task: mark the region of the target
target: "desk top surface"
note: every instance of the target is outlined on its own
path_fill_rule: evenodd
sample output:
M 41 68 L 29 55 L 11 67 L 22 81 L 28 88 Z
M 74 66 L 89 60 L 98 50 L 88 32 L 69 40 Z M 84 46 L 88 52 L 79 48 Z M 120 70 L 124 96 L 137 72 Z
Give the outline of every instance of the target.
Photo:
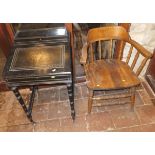
M 3 74 L 4 79 L 25 79 L 29 77 L 45 77 L 58 74 L 62 74 L 66 75 L 71 74 L 71 52 L 68 34 L 65 28 L 49 28 L 51 29 L 47 29 L 27 30 L 23 31 L 20 33 L 16 34 L 15 44 L 16 44 L 14 47 L 6 63 Z M 47 38 L 43 41 L 42 43 L 42 38 Z M 21 43 L 17 44 L 16 43 L 19 41 Z M 25 39 L 28 39 L 26 42 Z M 28 40 L 31 40 L 30 43 Z M 26 37 L 26 33 L 28 33 L 27 35 Z

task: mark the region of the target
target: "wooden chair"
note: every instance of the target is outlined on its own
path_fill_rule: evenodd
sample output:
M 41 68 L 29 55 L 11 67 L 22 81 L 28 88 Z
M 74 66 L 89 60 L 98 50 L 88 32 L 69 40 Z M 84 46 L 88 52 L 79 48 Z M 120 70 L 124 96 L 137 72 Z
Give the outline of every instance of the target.
M 140 81 L 138 77 L 146 63 L 148 59 L 152 58 L 152 54 L 138 43 L 131 39 L 127 31 L 123 27 L 119 26 L 112 26 L 110 27 L 106 27 L 96 28 L 89 30 L 87 37 L 87 43 L 83 46 L 82 51 L 82 56 L 80 61 L 84 66 L 85 71 L 86 75 L 87 86 L 89 91 L 88 106 L 88 111 L 90 114 L 92 107 L 93 99 L 107 99 L 125 97 L 130 97 L 131 105 L 132 109 L 134 109 L 135 95 L 136 86 L 140 85 Z M 127 44 L 130 48 L 125 62 L 122 60 L 123 56 L 123 47 L 121 50 L 117 59 L 113 59 L 114 49 L 114 44 L 118 39 L 122 45 Z M 102 90 L 105 92 L 111 90 L 122 90 L 128 89 L 128 93 L 122 94 L 108 95 L 104 95 L 101 97 L 94 97 L 94 91 L 98 90 Z M 103 51 L 102 46 L 103 42 L 107 42 L 109 49 L 108 51 Z M 139 66 L 135 68 L 137 61 L 141 54 L 142 60 Z M 133 59 L 131 59 L 132 54 L 136 51 L 136 53 Z M 95 57 L 95 52 L 99 53 L 98 54 L 98 58 Z M 107 52 L 106 56 L 105 58 L 103 52 Z M 96 48 L 96 43 L 98 44 L 98 48 Z

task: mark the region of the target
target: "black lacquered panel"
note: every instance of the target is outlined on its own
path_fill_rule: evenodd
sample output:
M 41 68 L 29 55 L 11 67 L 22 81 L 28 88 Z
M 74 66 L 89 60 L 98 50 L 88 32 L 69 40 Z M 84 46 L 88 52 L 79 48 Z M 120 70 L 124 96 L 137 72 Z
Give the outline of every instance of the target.
M 3 72 L 3 76 L 7 83 L 8 87 L 10 87 L 14 93 L 16 97 L 23 109 L 29 120 L 33 123 L 35 122 L 32 118 L 32 110 L 35 96 L 35 92 L 39 85 L 55 85 L 66 84 L 67 86 L 70 103 L 71 111 L 71 115 L 73 119 L 75 119 L 74 100 L 73 73 L 72 52 L 70 39 L 70 35 L 63 26 L 63 28 L 58 28 L 46 29 L 24 30 L 20 31 L 16 34 L 14 42 L 14 46 L 8 58 Z M 30 96 L 30 99 L 27 105 L 24 101 L 19 91 L 20 87 L 25 87 L 32 88 L 32 92 Z
M 60 68 L 64 68 L 65 62 L 65 47 L 64 45 L 61 45 L 57 46 L 50 46 L 36 47 L 20 48 L 16 48 L 14 54 L 10 68 L 10 71 L 21 70 L 28 70 L 45 69 Z
M 41 46 L 43 47 L 37 46 L 29 47 L 25 48 L 21 48 L 21 47 L 13 49 L 10 56 L 9 57 L 5 66 L 3 73 L 4 78 L 9 80 L 14 79 L 28 79 L 31 77 L 36 77 L 40 78 L 57 74 L 64 74 L 62 75 L 70 74 L 71 72 L 70 60 L 71 60 L 69 47 L 66 45 L 57 45 L 55 46 Z
M 15 38 L 15 41 L 21 40 L 20 41 L 23 39 L 30 39 L 45 38 L 58 38 L 67 36 L 67 32 L 65 28 L 61 27 L 59 28 L 52 28 L 38 29 L 34 31 L 33 29 L 29 30 L 27 30 L 17 31 Z
M 64 27 L 59 27 L 57 28 L 50 28 L 30 30 L 23 30 L 18 32 L 15 37 L 15 41 L 14 46 L 11 51 L 6 64 L 3 72 L 3 76 L 10 86 L 25 85 L 47 84 L 56 82 L 57 83 L 66 83 L 66 81 L 70 82 L 71 78 L 71 51 L 69 38 L 69 34 Z
M 34 29 L 22 30 L 17 31 L 16 35 L 15 36 L 15 42 L 14 46 L 16 47 L 23 46 L 31 46 L 43 44 L 46 46 L 52 46 L 56 44 L 63 44 L 68 42 L 68 34 L 65 28 L 64 27 L 61 27 L 57 28 L 50 28 L 38 29 L 32 30 Z
M 38 24 L 34 23 L 20 23 L 22 24 L 18 24 L 18 28 L 21 32 L 23 30 L 27 30 L 34 29 L 32 30 L 39 29 L 49 28 L 58 27 L 63 27 L 66 25 L 63 23 L 36 23 Z

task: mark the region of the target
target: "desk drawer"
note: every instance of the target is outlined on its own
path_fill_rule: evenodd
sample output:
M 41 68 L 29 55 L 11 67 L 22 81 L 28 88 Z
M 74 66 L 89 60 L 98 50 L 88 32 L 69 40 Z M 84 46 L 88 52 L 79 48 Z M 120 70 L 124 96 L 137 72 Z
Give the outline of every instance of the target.
M 35 77 L 34 79 L 34 77 L 23 79 L 9 79 L 7 80 L 8 86 L 21 86 L 34 85 L 49 84 L 54 84 L 63 83 L 61 84 L 66 83 L 70 83 L 72 81 L 71 78 L 72 80 L 71 76 L 66 76 L 58 75 L 60 76 L 56 75 L 51 75 L 53 76 L 45 77 Z

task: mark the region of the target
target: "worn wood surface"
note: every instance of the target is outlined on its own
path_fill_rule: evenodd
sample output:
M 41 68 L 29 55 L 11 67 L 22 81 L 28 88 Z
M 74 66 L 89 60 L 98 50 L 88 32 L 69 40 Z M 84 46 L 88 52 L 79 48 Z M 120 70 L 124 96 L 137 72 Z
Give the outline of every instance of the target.
M 126 29 L 120 26 L 112 26 L 108 27 L 103 27 L 91 29 L 88 33 L 87 38 L 87 42 L 84 46 L 82 50 L 82 53 L 81 62 L 84 66 L 86 74 L 87 84 L 89 91 L 88 111 L 90 114 L 92 106 L 93 92 L 91 91 L 99 90 L 108 91 L 106 90 L 128 89 L 130 89 L 129 94 L 131 98 L 131 106 L 132 110 L 134 108 L 135 98 L 135 93 L 136 85 L 137 87 L 140 83 L 140 79 L 139 81 L 138 76 L 140 74 L 148 59 L 152 58 L 152 54 L 140 44 L 133 40 L 131 38 L 129 34 L 126 30 Z M 118 55 L 117 59 L 112 59 L 114 53 L 112 49 L 113 49 L 113 43 L 116 43 L 118 40 L 120 43 L 120 51 Z M 122 58 L 124 46 L 126 45 L 126 43 L 130 44 L 130 48 L 125 62 L 121 60 Z M 101 43 L 103 42 L 107 42 L 108 40 L 109 44 L 109 49 L 104 50 L 102 51 L 101 47 Z M 139 66 L 135 69 L 136 64 L 140 54 L 143 58 Z M 102 52 L 106 52 L 106 55 L 108 55 L 108 59 L 104 59 L 101 57 L 102 53 Z M 133 51 L 134 53 L 136 49 L 136 53 L 131 63 L 129 66 L 129 62 L 131 58 Z M 93 51 L 97 49 L 98 48 L 93 48 L 96 42 L 99 46 L 99 51 Z M 97 60 L 94 54 L 94 53 L 99 52 L 99 57 Z M 114 98 L 117 96 L 111 96 Z
M 96 90 L 100 90 L 119 89 L 128 88 L 140 84 L 140 82 L 138 78 L 135 74 L 126 63 L 119 60 L 112 59 L 109 59 L 105 60 L 99 60 L 93 63 L 87 64 L 85 67 L 86 74 L 87 78 L 87 84 L 88 88 Z
M 115 45 L 115 49 L 114 58 L 121 60 L 122 56 L 123 56 L 123 52 L 125 45 L 126 44 L 122 41 L 120 41 L 118 40 Z M 121 26 L 126 29 L 127 32 L 131 31 L 130 30 L 131 23 L 118 23 L 118 26 Z
M 136 51 L 137 49 L 137 52 L 132 63 L 131 68 L 133 71 L 136 64 L 139 56 L 142 55 L 144 58 L 140 65 L 138 67 L 136 71 L 135 71 L 137 75 L 139 75 L 147 61 L 149 59 L 152 57 L 152 53 L 150 52 L 137 42 L 131 39 L 130 35 L 129 34 L 123 27 L 119 26 L 112 26 L 110 27 L 103 27 L 91 29 L 88 33 L 87 40 L 87 44 L 85 44 L 82 50 L 82 54 L 81 61 L 82 64 L 86 64 L 87 60 L 89 62 L 93 62 L 94 60 L 94 53 L 97 51 L 93 51 L 92 44 L 96 43 L 94 42 L 99 42 L 99 44 L 101 44 L 100 42 L 109 41 L 110 43 L 109 49 L 108 52 L 109 58 L 112 58 L 112 46 L 113 40 L 117 40 L 122 41 L 125 43 L 127 43 L 131 45 L 126 61 L 127 65 L 128 64 L 130 60 L 133 51 L 133 47 Z M 99 56 L 101 51 L 102 52 L 103 51 L 99 50 Z M 121 57 L 119 57 L 118 60 L 121 60 Z M 123 51 L 122 52 L 123 54 Z M 92 61 L 89 61 L 90 60 Z
M 91 43 L 101 40 L 107 40 L 116 39 L 121 40 L 128 41 L 130 37 L 129 36 L 129 35 L 125 29 L 123 27 L 119 26 L 112 26 L 110 27 L 104 27 L 96 28 L 89 30 L 87 37 L 87 41 L 90 43 Z

